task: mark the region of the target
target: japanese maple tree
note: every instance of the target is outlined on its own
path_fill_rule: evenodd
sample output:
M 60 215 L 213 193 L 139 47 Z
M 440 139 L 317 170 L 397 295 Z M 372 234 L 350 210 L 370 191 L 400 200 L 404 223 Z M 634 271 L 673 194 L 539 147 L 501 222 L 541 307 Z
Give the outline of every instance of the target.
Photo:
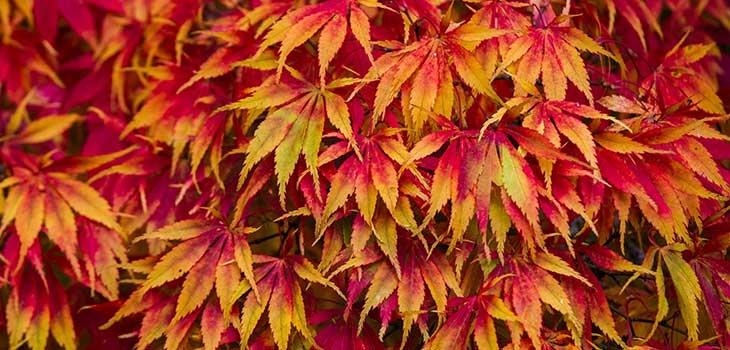
M 0 0 L 0 349 L 363 349 L 725 349 L 730 347 L 730 4 L 723 0 L 305 0 Z

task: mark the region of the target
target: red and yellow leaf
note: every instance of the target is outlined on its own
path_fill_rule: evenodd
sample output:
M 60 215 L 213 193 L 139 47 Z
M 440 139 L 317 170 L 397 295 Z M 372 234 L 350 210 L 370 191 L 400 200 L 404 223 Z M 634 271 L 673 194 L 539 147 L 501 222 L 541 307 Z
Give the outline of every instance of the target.
M 221 309 L 218 303 L 208 303 L 203 311 L 201 321 L 201 331 L 203 344 L 205 350 L 217 349 L 221 339 L 221 335 L 223 332 L 226 325 L 224 322 L 225 318 Z
M 180 277 L 190 270 L 205 254 L 213 241 L 214 237 L 210 236 L 202 236 L 187 240 L 177 245 L 161 258 L 149 274 L 142 288 L 144 290 L 148 290 Z
M 74 123 L 80 119 L 78 115 L 72 114 L 66 115 L 54 115 L 48 116 L 35 120 L 26 126 L 13 140 L 14 143 L 21 144 L 30 144 L 39 143 L 51 140 L 55 137 L 57 137 L 70 128 Z

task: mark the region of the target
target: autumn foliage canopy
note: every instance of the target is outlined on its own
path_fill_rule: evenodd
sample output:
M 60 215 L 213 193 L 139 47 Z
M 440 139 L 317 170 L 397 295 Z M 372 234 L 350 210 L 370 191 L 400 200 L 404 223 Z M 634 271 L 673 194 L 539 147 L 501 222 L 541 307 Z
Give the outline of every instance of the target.
M 332 0 L 316 1 L 218 0 L 0 0 L 0 348 L 23 349 L 389 349 L 723 349 L 730 346 L 730 72 L 730 5 L 724 0 L 512 0 Z

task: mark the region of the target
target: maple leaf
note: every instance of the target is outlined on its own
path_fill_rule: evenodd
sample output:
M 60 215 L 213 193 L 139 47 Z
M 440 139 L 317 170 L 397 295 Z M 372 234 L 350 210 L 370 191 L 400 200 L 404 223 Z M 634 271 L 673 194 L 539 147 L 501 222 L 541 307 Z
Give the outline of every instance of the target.
M 225 329 L 225 317 L 218 303 L 212 302 L 214 303 L 208 303 L 202 313 L 201 318 L 201 331 L 204 347 L 206 350 L 211 349 L 216 349 L 220 343 L 222 338 L 222 330 Z
M 372 51 L 370 41 L 370 20 L 367 14 L 360 8 L 360 4 L 368 6 L 377 6 L 377 2 L 368 0 L 331 0 L 322 3 L 305 6 L 290 12 L 278 19 L 271 27 L 261 44 L 258 55 L 262 53 L 267 47 L 280 43 L 277 76 L 280 77 L 287 58 L 294 49 L 307 41 L 319 31 L 318 52 L 319 74 L 321 86 L 325 87 L 325 76 L 328 65 L 340 49 L 349 30 L 363 48 L 369 60 L 373 62 Z
M 478 291 L 474 296 L 468 297 L 451 299 L 450 306 L 458 306 L 457 311 L 450 315 L 447 320 L 429 340 L 425 345 L 424 349 L 437 349 L 448 347 L 465 348 L 468 337 L 468 329 L 473 326 L 473 337 L 478 349 L 490 349 L 497 345 L 497 336 L 495 326 L 495 319 L 510 322 L 518 321 L 517 317 L 513 312 L 500 294 L 501 287 L 505 277 L 490 278 L 481 284 Z
M 661 63 L 654 72 L 641 81 L 641 86 L 643 93 L 653 97 L 660 108 L 665 110 L 689 100 L 694 107 L 710 113 L 719 114 L 724 114 L 725 110 L 722 102 L 717 93 L 717 87 L 712 78 L 708 77 L 705 70 L 697 68 L 697 62 L 705 58 L 709 55 L 717 55 L 717 50 L 714 44 L 701 44 L 681 46 L 686 36 L 667 53 Z
M 8 97 L 13 101 L 20 102 L 32 91 L 31 87 L 37 83 L 33 77 L 34 73 L 50 80 L 59 87 L 65 86 L 52 64 L 46 57 L 45 50 L 39 50 L 40 37 L 22 29 L 19 21 L 12 21 L 8 17 L 11 11 L 7 10 L 3 12 L 2 44 L 0 44 L 0 59 L 7 63 L 0 68 L 0 80 L 6 88 Z M 25 69 L 11 69 L 11 67 L 25 67 Z
M 193 156 L 193 165 L 197 168 L 206 150 L 221 138 L 222 128 L 225 124 L 226 119 L 210 113 L 218 98 L 214 91 L 200 81 L 209 72 L 210 68 L 204 65 L 201 69 L 208 69 L 190 77 L 189 71 L 182 69 L 167 69 L 169 77 L 155 82 L 153 90 L 154 96 L 147 99 L 121 133 L 121 139 L 128 138 L 133 131 L 142 128 L 147 128 L 147 133 L 152 140 L 167 144 L 172 147 L 172 154 L 171 173 L 175 172 L 185 149 L 186 145 L 191 144 Z M 221 153 L 220 148 L 216 147 L 212 152 Z M 182 83 L 189 78 L 188 83 Z
M 424 349 L 440 349 L 445 347 L 449 347 L 457 349 L 465 349 L 468 338 L 468 331 L 469 321 L 468 317 L 471 312 L 470 308 L 466 307 L 462 307 L 449 318 L 434 336 L 430 338 L 429 342 L 425 344 Z
M 247 344 L 254 330 L 264 311 L 268 308 L 268 323 L 277 346 L 283 349 L 287 349 L 289 345 L 289 337 L 292 326 L 313 344 L 314 340 L 307 326 L 302 290 L 299 284 L 297 277 L 307 281 L 329 287 L 342 297 L 345 298 L 336 286 L 322 276 L 309 261 L 300 256 L 291 256 L 283 259 L 261 256 L 254 256 L 255 262 L 262 264 L 253 271 L 256 281 L 255 285 L 259 292 L 258 296 L 254 293 L 249 293 L 246 298 L 241 311 L 241 317 L 239 330 L 242 343 Z M 244 286 L 244 293 L 252 287 Z
M 660 322 L 669 313 L 669 305 L 666 294 L 666 289 L 663 266 L 665 266 L 674 285 L 677 296 L 678 306 L 686 327 L 689 339 L 695 341 L 698 337 L 699 327 L 698 301 L 702 301 L 702 290 L 696 274 L 689 263 L 682 257 L 681 252 L 687 249 L 678 243 L 663 247 L 650 247 L 641 266 L 651 270 L 656 263 L 655 277 L 658 299 L 657 311 L 655 320 L 647 339 L 651 338 Z M 635 279 L 639 275 L 638 271 L 627 283 Z
M 476 144 L 473 133 L 460 133 L 455 130 L 447 130 L 427 135 L 414 146 L 407 161 L 408 163 L 417 161 L 441 148 L 450 138 L 454 138 L 444 152 L 434 172 L 430 193 L 429 208 L 424 224 L 428 223 L 443 206 L 450 200 L 452 204 L 452 214 L 450 222 L 450 228 L 453 232 L 451 248 L 460 240 L 476 209 L 476 196 L 489 195 L 491 183 L 500 175 L 495 146 L 488 144 Z M 485 175 L 480 178 L 481 173 Z
M 66 115 L 50 115 L 34 120 L 26 125 L 23 130 L 15 135 L 9 134 L 3 138 L 9 138 L 9 144 L 15 144 L 19 145 L 30 144 L 37 144 L 49 141 L 61 135 L 71 127 L 71 125 L 80 119 L 78 115 L 72 114 Z M 15 124 L 15 121 L 11 121 L 8 126 Z M 6 130 L 6 132 L 11 132 L 14 130 Z
M 352 251 L 340 261 L 341 265 L 329 276 L 334 276 L 354 268 L 359 272 L 355 274 L 348 273 L 343 275 L 347 281 L 347 298 L 343 318 L 352 329 L 353 335 L 361 337 L 371 331 L 368 326 L 369 312 L 376 308 L 380 309 L 380 321 L 381 327 L 377 337 L 382 340 L 387 326 L 392 318 L 393 313 L 397 311 L 397 291 L 399 287 L 399 278 L 391 263 L 371 243 L 359 251 Z M 354 323 L 350 315 L 353 308 L 360 299 L 360 295 L 369 287 L 364 297 L 365 301 L 358 322 Z M 420 272 L 414 269 L 413 280 L 420 280 L 416 284 L 423 286 L 424 281 L 420 277 Z M 440 286 L 445 288 L 443 280 L 439 278 Z M 421 303 L 425 300 L 416 295 L 416 297 Z M 400 291 L 405 291 L 407 287 L 402 286 Z M 412 290 L 418 293 L 419 288 Z M 418 314 L 417 310 L 410 313 Z
M 517 318 L 535 347 L 539 347 L 541 335 L 540 325 L 543 323 L 542 303 L 548 305 L 562 314 L 573 334 L 573 340 L 580 341 L 576 335 L 582 328 L 583 321 L 577 318 L 574 311 L 567 303 L 568 297 L 563 286 L 548 272 L 540 267 L 513 260 L 510 267 L 515 275 L 511 280 L 511 300 L 507 300 L 514 309 Z M 518 336 L 522 333 L 522 329 L 517 328 Z M 505 294 L 509 287 L 505 286 Z M 534 293 L 524 293 L 528 290 Z
M 170 148 L 161 147 L 160 143 L 152 144 L 142 143 L 141 147 L 137 147 L 120 162 L 94 173 L 89 181 L 97 185 L 102 193 L 112 199 L 111 205 L 115 210 L 133 213 L 134 219 L 124 221 L 124 226 L 128 231 L 143 230 L 153 230 L 173 222 L 175 218 L 166 215 L 177 206 L 187 207 L 186 211 L 193 213 L 200 209 L 200 198 L 190 201 L 189 193 L 194 184 L 191 176 L 179 169 L 171 175 L 171 165 Z M 207 198 L 215 193 L 214 182 L 210 181 L 201 190 L 210 195 L 202 197 Z M 155 252 L 160 253 L 164 247 L 159 247 Z
M 11 235 L 3 245 L 2 253 L 5 264 L 2 271 L 4 276 L 11 276 L 9 283 L 11 287 L 5 308 L 6 328 L 9 335 L 9 347 L 19 347 L 25 343 L 31 350 L 44 350 L 48 343 L 49 334 L 53 336 L 59 345 L 68 350 L 76 349 L 77 339 L 68 299 L 64 289 L 57 277 L 43 266 L 43 261 L 47 259 L 41 252 L 40 242 L 36 241 L 22 257 L 20 251 L 21 243 L 17 235 Z
M 401 244 L 399 260 L 402 271 L 399 276 L 387 261 L 376 264 L 369 281 L 365 277 L 357 282 L 364 289 L 366 283 L 370 284 L 365 296 L 365 302 L 360 318 L 358 329 L 362 330 L 367 315 L 371 309 L 377 306 L 381 306 L 381 314 L 389 309 L 390 303 L 397 302 L 397 309 L 403 318 L 403 342 L 407 340 L 411 328 L 423 314 L 422 308 L 432 299 L 438 312 L 446 312 L 447 298 L 450 290 L 459 297 L 463 295 L 456 275 L 450 263 L 444 255 L 437 251 L 427 254 L 422 245 L 412 241 L 402 240 Z M 371 261 L 363 259 L 363 255 L 353 254 L 353 257 L 343 266 L 361 266 Z M 388 325 L 387 318 L 382 318 L 379 336 L 382 337 Z M 348 291 L 348 305 L 352 304 L 360 291 L 356 293 Z M 431 299 L 427 299 L 426 290 Z
M 706 138 L 727 141 L 725 136 L 715 132 L 704 122 L 678 116 L 667 116 L 663 122 L 665 128 L 648 128 L 630 138 L 613 135 L 597 135 L 596 141 L 605 148 L 598 151 L 598 164 L 606 180 L 617 189 L 636 198 L 640 208 L 649 221 L 668 241 L 673 242 L 678 238 L 686 241 L 690 239 L 688 235 L 688 226 L 691 219 L 697 222 L 701 221 L 698 206 L 701 200 L 712 198 L 727 192 L 727 186 L 722 179 L 714 162 L 710 160 L 707 149 L 693 137 L 685 136 L 688 132 L 693 132 Z M 623 223 L 629 219 L 625 201 L 630 199 L 617 194 L 617 198 L 623 209 L 619 211 L 619 220 Z M 713 185 L 709 186 L 702 183 L 701 178 L 709 179 Z M 623 238 L 626 226 L 621 223 L 620 230 Z M 659 169 L 672 169 L 667 172 Z M 704 158 L 703 162 L 696 161 Z
M 239 109 L 244 110 L 269 109 L 269 114 L 257 128 L 248 147 L 247 156 L 240 174 L 239 189 L 252 167 L 273 151 L 275 162 L 275 171 L 278 177 L 280 201 L 283 207 L 286 187 L 297 163 L 300 154 L 304 155 L 306 165 L 313 177 L 315 186 L 319 186 L 317 166 L 319 150 L 326 119 L 349 139 L 353 133 L 349 121 L 349 110 L 342 97 L 328 90 L 322 90 L 302 80 L 292 78 L 291 82 L 276 83 L 270 80 L 259 88 L 250 96 L 228 105 L 224 110 Z M 336 81 L 329 83 L 333 87 L 338 87 L 340 82 Z
M 114 322 L 117 315 L 124 311 L 128 314 L 140 312 L 145 313 L 139 328 L 139 341 L 135 344 L 135 349 L 145 349 L 156 339 L 166 334 L 166 339 L 164 345 L 164 349 L 172 349 L 176 348 L 180 345 L 199 314 L 199 310 L 192 313 L 177 322 L 173 322 L 175 310 L 174 298 L 165 297 L 162 293 L 145 293 L 139 288 L 125 303 L 118 311 L 114 318 L 108 323 L 102 326 L 102 329 L 106 329 Z M 133 302 L 135 310 L 125 310 L 125 305 L 128 309 Z
M 391 297 L 398 287 L 399 282 L 397 276 L 390 265 L 387 263 L 378 264 L 372 277 L 372 283 L 365 296 L 365 301 L 358 325 L 358 334 L 362 329 L 367 315 L 373 307 L 384 304 L 387 299 Z
M 555 22 L 543 28 L 529 28 L 525 34 L 514 41 L 509 51 L 505 54 L 501 67 L 506 68 L 512 66 L 509 70 L 516 81 L 516 89 L 524 94 L 525 83 L 533 87 L 540 76 L 545 96 L 550 100 L 561 101 L 566 99 L 567 83 L 569 79 L 584 95 L 592 106 L 594 98 L 590 88 L 588 72 L 578 50 L 613 58 L 612 54 L 601 47 L 582 31 L 572 27 L 561 27 Z
M 8 195 L 3 214 L 0 232 L 4 232 L 14 222 L 15 231 L 20 241 L 20 262 L 24 261 L 25 255 L 37 239 L 41 229 L 63 251 L 71 264 L 76 275 L 81 275 L 80 267 L 76 252 L 78 245 L 76 214 L 85 217 L 117 232 L 124 232 L 116 220 L 107 201 L 91 186 L 72 177 L 65 173 L 54 171 L 64 169 L 52 169 L 53 163 L 41 163 L 37 160 L 32 166 L 36 168 L 13 167 L 13 176 L 4 179 L 0 185 L 0 189 L 9 187 Z
M 222 222 L 210 222 L 199 220 L 186 220 L 165 227 L 157 231 L 141 236 L 136 240 L 147 239 L 180 240 L 184 242 L 176 246 L 159 261 L 151 271 L 141 289 L 145 291 L 163 284 L 179 277 L 187 271 L 187 275 L 181 291 L 177 301 L 174 320 L 178 320 L 200 306 L 212 289 L 215 283 L 222 283 L 216 277 L 219 268 L 230 261 L 220 259 L 229 257 L 228 251 L 233 251 L 237 266 L 249 282 L 253 284 L 254 279 L 252 254 L 248 242 L 235 233 L 228 230 Z M 222 310 L 228 310 L 230 301 L 220 296 Z
M 504 238 L 513 221 L 518 229 L 528 237 L 528 247 L 534 248 L 533 242 L 542 247 L 541 232 L 538 221 L 538 208 L 545 210 L 549 207 L 558 215 L 549 217 L 558 226 L 568 227 L 562 204 L 585 217 L 589 217 L 579 200 L 565 192 L 567 188 L 556 186 L 553 190 L 559 200 L 548 203 L 537 199 L 542 195 L 548 197 L 544 185 L 529 166 L 527 161 L 514 150 L 512 140 L 529 152 L 546 161 L 556 162 L 563 161 L 586 167 L 584 162 L 560 152 L 548 139 L 529 129 L 510 126 L 477 133 L 471 130 L 459 131 L 451 124 L 451 128 L 427 135 L 413 147 L 402 169 L 410 168 L 412 163 L 418 161 L 447 145 L 445 151 L 441 154 L 435 167 L 430 193 L 429 208 L 423 227 L 443 208 L 447 201 L 451 201 L 451 210 L 449 226 L 453 233 L 450 247 L 454 247 L 461 237 L 475 212 L 479 228 L 484 232 L 490 223 L 497 237 L 499 255 L 502 256 Z M 499 195 L 501 190 L 508 196 L 497 200 L 504 203 L 496 203 L 491 199 L 494 194 Z M 522 212 L 513 214 L 513 220 L 509 218 L 507 212 L 515 209 Z M 562 233 L 569 242 L 567 227 Z
M 0 0 L 0 296 L 0 330 L 10 348 L 167 348 L 238 346 L 254 349 L 287 348 L 360 349 L 410 348 L 507 349 L 558 348 L 701 349 L 726 346 L 730 268 L 727 262 L 730 180 L 725 65 L 728 6 L 722 1 L 470 1 L 449 4 L 441 0 L 330 0 L 318 2 L 158 0 Z
M 580 247 L 579 251 L 584 254 L 595 264 L 601 268 L 611 271 L 632 272 L 636 272 L 651 273 L 651 270 L 642 267 L 631 262 L 614 251 L 603 246 L 595 245 L 589 245 L 591 246 Z
M 198 19 L 197 14 L 201 4 L 193 2 L 183 2 L 162 6 L 159 1 L 132 4 L 125 2 L 90 0 L 100 7 L 109 7 L 118 3 L 120 15 L 107 14 L 104 18 L 100 32 L 99 44 L 95 47 L 93 58 L 95 62 L 105 63 L 112 69 L 108 77 L 111 81 L 111 91 L 112 105 L 125 113 L 134 112 L 133 106 L 138 108 L 138 103 L 132 103 L 132 95 L 128 88 L 130 80 L 142 78 L 142 85 L 149 86 L 151 81 L 169 80 L 169 68 L 173 68 L 172 58 L 179 64 L 183 56 L 182 49 L 192 26 Z M 180 80 L 174 79 L 177 85 L 184 83 L 187 77 Z M 194 98 L 184 103 L 194 102 L 198 98 Z M 136 72 L 133 76 L 128 75 L 129 71 Z
M 492 1 L 483 2 L 483 7 L 473 14 L 472 21 L 491 28 L 506 30 L 508 33 L 497 37 L 488 39 L 483 42 L 477 47 L 476 55 L 485 66 L 488 72 L 494 72 L 499 64 L 499 59 L 505 57 L 513 42 L 521 36 L 521 32 L 531 26 L 529 18 L 519 10 L 528 4 L 512 2 Z
M 586 319 L 588 323 L 592 322 L 615 343 L 622 344 L 612 313 L 607 296 L 603 289 L 590 287 L 597 285 L 599 281 L 594 272 L 590 270 L 588 265 L 582 261 L 578 261 L 576 271 L 586 278 L 590 285 L 573 280 L 564 281 L 568 295 L 579 319 Z M 636 265 L 624 258 L 614 251 L 602 245 L 590 245 L 578 246 L 576 250 L 588 257 L 595 264 L 601 268 L 610 271 L 634 272 L 652 275 L 653 271 L 642 266 Z
M 613 170 L 607 170 L 608 164 L 599 159 L 599 164 L 603 173 L 611 184 L 624 191 L 633 195 L 642 211 L 648 219 L 667 240 L 674 242 L 678 237 L 684 240 L 688 239 L 687 232 L 688 221 L 684 207 L 677 199 L 678 194 L 664 178 L 647 176 L 641 169 L 647 169 L 630 158 L 628 163 L 606 152 L 603 156 L 608 156 L 615 161 Z M 627 185 L 617 185 L 619 181 L 624 182 L 630 179 L 637 182 Z M 625 212 L 619 216 L 622 220 L 626 219 Z M 662 195 L 672 193 L 673 198 Z
M 255 285 L 252 253 L 247 241 L 239 233 L 233 232 L 221 221 L 191 219 L 181 221 L 138 237 L 136 241 L 153 239 L 181 242 L 163 256 L 159 260 L 150 270 L 144 282 L 104 326 L 105 329 L 117 322 L 123 317 L 145 310 L 139 308 L 140 301 L 159 287 L 185 275 L 180 291 L 174 302 L 163 299 L 146 311 L 146 318 L 164 309 L 167 328 L 146 329 L 144 320 L 137 346 L 143 348 L 165 332 L 182 331 L 188 328 L 201 311 L 206 319 L 211 307 L 220 312 L 223 322 L 215 324 L 219 335 L 228 324 L 228 319 L 237 296 L 231 293 L 233 286 L 240 283 L 241 273 L 245 278 L 243 282 L 254 286 L 255 295 L 259 295 Z M 203 306 L 209 295 L 215 288 L 217 301 L 210 301 Z M 185 332 L 176 337 L 168 335 L 167 342 L 179 342 Z M 206 340 L 213 336 L 206 334 Z
M 336 155 L 340 157 L 347 155 L 330 180 L 331 185 L 325 203 L 321 220 L 319 220 L 315 229 L 319 239 L 325 231 L 339 216 L 336 212 L 347 204 L 349 198 L 353 196 L 359 212 L 354 222 L 359 223 L 358 232 L 360 239 L 352 241 L 354 250 L 359 252 L 365 243 L 373 232 L 378 244 L 391 261 L 399 275 L 401 271 L 398 261 L 397 246 L 397 225 L 413 233 L 418 232 L 416 223 L 410 200 L 400 189 L 400 183 L 396 166 L 403 163 L 408 152 L 403 144 L 393 136 L 396 130 L 381 127 L 374 135 L 367 137 L 356 134 L 355 141 L 359 154 L 349 147 L 342 147 L 343 153 Z M 337 157 L 323 153 L 321 165 L 334 161 Z M 348 145 L 343 139 L 339 144 Z
M 80 281 L 90 288 L 93 292 L 97 291 L 108 299 L 115 300 L 119 298 L 119 286 L 120 274 L 117 267 L 128 262 L 123 237 L 115 231 L 85 218 L 77 218 L 79 249 L 84 262 L 82 272 L 85 272 Z M 66 271 L 70 276 L 72 272 Z
M 467 22 L 460 25 L 448 28 L 441 33 L 425 37 L 411 44 L 380 56 L 365 77 L 366 81 L 378 78 L 378 84 L 373 105 L 373 118 L 377 121 L 382 118 L 387 108 L 395 98 L 397 94 L 402 92 L 403 111 L 406 115 L 406 126 L 418 135 L 428 120 L 430 112 L 440 115 L 450 116 L 455 102 L 454 73 L 469 87 L 478 93 L 486 95 L 496 101 L 502 101 L 489 83 L 491 77 L 471 52 L 482 41 L 505 34 L 504 30 L 486 28 L 476 23 Z
M 527 113 L 522 125 L 546 136 L 555 147 L 559 147 L 562 143 L 560 134 L 576 146 L 586 160 L 592 167 L 596 167 L 597 163 L 594 138 L 591 131 L 582 119 L 586 118 L 612 121 L 618 126 L 626 126 L 621 121 L 600 112 L 589 106 L 563 101 L 549 101 L 541 102 L 533 101 L 536 103 L 529 102 L 524 105 L 523 110 Z
M 730 334 L 724 322 L 727 312 L 722 306 L 723 295 L 727 295 L 730 290 L 730 284 L 724 281 L 724 277 L 730 274 L 726 260 L 719 259 L 713 256 L 717 252 L 727 249 L 728 245 L 727 234 L 713 234 L 711 239 L 705 244 L 694 258 L 689 262 L 698 279 L 702 291 L 705 308 L 709 317 L 711 318 L 713 327 L 716 333 L 721 336 L 726 340 L 730 338 Z M 724 224 L 720 221 L 705 226 L 705 232 L 718 232 L 713 229 L 718 228 Z

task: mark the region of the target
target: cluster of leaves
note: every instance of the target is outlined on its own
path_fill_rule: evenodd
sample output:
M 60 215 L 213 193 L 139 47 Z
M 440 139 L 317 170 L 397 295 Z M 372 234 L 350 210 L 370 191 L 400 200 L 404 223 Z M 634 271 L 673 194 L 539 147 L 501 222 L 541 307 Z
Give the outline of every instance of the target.
M 708 349 L 730 347 L 730 124 L 726 110 L 730 103 L 730 68 L 730 7 L 724 0 L 556 0 L 327 0 L 321 1 L 217 0 L 0 0 L 0 342 L 12 348 L 118 349 L 177 348 L 435 349 Z

